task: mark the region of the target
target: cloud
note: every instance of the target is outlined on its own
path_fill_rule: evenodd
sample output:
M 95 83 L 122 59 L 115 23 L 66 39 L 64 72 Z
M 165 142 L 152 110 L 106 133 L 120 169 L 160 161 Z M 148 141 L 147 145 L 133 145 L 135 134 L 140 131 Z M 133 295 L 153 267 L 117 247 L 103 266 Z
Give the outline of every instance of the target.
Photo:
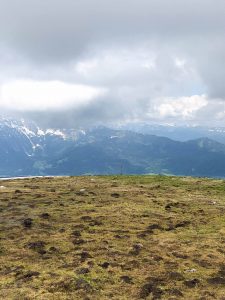
M 225 2 L 221 0 L 183 0 L 125 0 L 121 1 L 91 0 L 76 1 L 72 0 L 45 1 L 31 0 L 2 0 L 0 14 L 0 88 L 1 92 L 0 103 L 1 110 L 5 110 L 39 120 L 45 124 L 56 125 L 67 125 L 92 124 L 132 120 L 165 121 L 172 119 L 176 122 L 190 122 L 206 124 L 211 122 L 210 111 L 214 112 L 213 116 L 223 125 L 224 120 L 221 108 L 225 99 L 225 87 L 223 80 L 225 73 L 225 44 L 224 39 L 225 17 Z
M 46 82 L 27 80 L 15 80 L 17 81 L 10 82 L 3 85 L 0 91 L 0 108 L 3 109 L 18 111 L 37 111 L 39 112 L 48 110 L 53 111 L 62 111 L 65 109 L 67 110 L 73 108 L 83 107 L 90 104 L 96 97 L 103 95 L 106 91 L 105 89 L 81 85 L 69 84 L 58 81 L 44 81 Z
M 207 106 L 208 103 L 206 95 L 194 95 L 190 97 L 173 98 L 165 99 L 160 100 L 160 105 L 158 105 L 154 106 L 155 113 L 161 118 L 176 118 L 178 117 L 183 119 L 186 120 L 194 118 L 194 114 L 204 107 Z

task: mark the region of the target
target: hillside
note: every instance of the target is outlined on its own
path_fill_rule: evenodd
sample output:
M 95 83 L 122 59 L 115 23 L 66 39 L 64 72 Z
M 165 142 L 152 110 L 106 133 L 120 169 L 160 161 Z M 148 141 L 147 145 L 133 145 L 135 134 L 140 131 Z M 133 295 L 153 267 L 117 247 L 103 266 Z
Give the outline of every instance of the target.
M 85 177 L 70 177 L 22 179 L 1 181 L 0 198 L 0 299 L 57 299 L 114 300 L 137 299 L 220 299 L 224 299 L 225 272 L 225 253 L 224 249 L 225 219 L 224 208 L 225 200 L 225 181 L 186 177 L 146 176 L 87 176 Z
M 80 175 L 89 174 L 98 175 L 123 174 L 146 174 L 153 173 L 198 176 L 221 177 L 225 177 L 225 145 L 207 138 L 201 138 L 194 140 L 181 142 L 172 140 L 168 138 L 145 134 L 137 133 L 131 131 L 111 129 L 100 127 L 84 131 L 71 129 L 42 129 L 32 123 L 5 119 L 0 121 L 0 177 L 4 177 L 38 175 Z

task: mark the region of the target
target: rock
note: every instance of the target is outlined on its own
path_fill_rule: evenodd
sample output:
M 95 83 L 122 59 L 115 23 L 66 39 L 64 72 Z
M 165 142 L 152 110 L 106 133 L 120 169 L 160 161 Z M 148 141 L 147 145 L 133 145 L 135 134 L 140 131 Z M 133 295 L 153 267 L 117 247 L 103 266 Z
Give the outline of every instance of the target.
M 113 193 L 112 192 L 111 197 L 118 198 L 120 197 L 120 194 L 118 193 Z
M 124 275 L 125 276 L 121 276 L 120 279 L 124 282 L 128 284 L 133 284 L 132 278 L 128 276 Z
M 75 272 L 79 275 L 86 274 L 90 272 L 90 269 L 88 268 L 82 268 L 78 270 Z
M 44 248 L 45 248 L 46 243 L 43 241 L 37 241 L 35 242 L 31 242 L 26 245 L 27 247 L 28 248 L 37 252 L 40 254 L 46 254 L 46 252 Z
M 154 223 L 154 224 L 149 225 L 147 229 L 150 230 L 159 229 L 160 230 L 163 228 L 158 224 Z
M 28 219 L 24 219 L 22 223 L 25 228 L 31 228 L 33 224 L 33 220 L 30 218 L 26 218 Z
M 184 283 L 187 287 L 192 288 L 196 287 L 200 282 L 199 280 L 195 278 L 195 279 L 184 281 Z
M 81 232 L 77 230 L 74 231 L 70 234 L 75 237 L 81 237 Z
M 49 219 L 50 215 L 49 213 L 42 213 L 40 216 L 40 218 L 47 219 Z
M 85 243 L 86 242 L 82 239 L 76 238 L 78 239 L 75 239 L 71 242 L 75 245 L 81 245 Z
M 56 252 L 58 252 L 58 249 L 55 247 L 53 246 L 49 248 L 49 251 L 53 253 Z
M 79 196 L 83 196 L 87 194 L 86 189 L 80 189 L 79 191 L 75 193 L 75 194 Z
M 110 265 L 110 263 L 109 262 L 105 262 L 99 265 L 101 266 L 101 267 L 105 269 L 107 269 Z
M 195 273 L 197 271 L 194 267 L 193 269 L 188 269 L 184 272 Z
M 137 244 L 134 244 L 131 251 L 129 252 L 134 255 L 138 255 L 143 247 L 144 246 L 140 243 L 135 243 Z
M 17 189 L 16 191 L 15 189 L 15 194 L 21 194 L 23 192 L 21 190 Z
M 81 257 L 81 262 L 83 262 L 87 260 L 89 258 L 91 258 L 91 256 L 87 251 L 83 251 L 83 253 L 82 251 L 80 255 Z
M 87 263 L 87 265 L 90 267 L 92 267 L 96 264 L 91 260 L 90 259 Z

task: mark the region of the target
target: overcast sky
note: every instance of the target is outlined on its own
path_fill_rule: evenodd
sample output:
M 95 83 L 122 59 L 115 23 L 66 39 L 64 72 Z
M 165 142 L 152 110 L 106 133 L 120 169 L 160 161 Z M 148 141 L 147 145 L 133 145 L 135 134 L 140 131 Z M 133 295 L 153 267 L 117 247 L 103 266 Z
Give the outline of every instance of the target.
M 118 123 L 131 121 L 184 124 L 215 125 L 225 126 L 225 0 L 219 0 L 16 0 L 0 0 L 0 109 L 3 114 L 25 116 L 35 120 L 42 120 L 43 124 L 54 127 L 61 126 L 81 126 L 102 123 Z

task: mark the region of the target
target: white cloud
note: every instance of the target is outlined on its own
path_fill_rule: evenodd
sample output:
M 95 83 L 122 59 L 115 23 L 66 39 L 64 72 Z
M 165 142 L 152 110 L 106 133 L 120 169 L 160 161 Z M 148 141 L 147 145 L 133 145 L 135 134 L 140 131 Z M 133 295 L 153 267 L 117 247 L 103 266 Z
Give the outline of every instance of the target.
M 30 111 L 61 110 L 73 108 L 74 109 L 90 104 L 95 98 L 103 95 L 106 91 L 106 89 L 82 85 L 70 84 L 58 81 L 45 81 L 23 80 L 17 80 L 3 84 L 0 90 L 0 105 L 1 109 L 4 109 L 18 111 Z
M 204 107 L 207 106 L 208 102 L 206 95 L 192 95 L 194 96 L 187 97 L 173 98 L 161 99 L 159 102 L 160 104 L 154 106 L 154 110 L 157 115 L 161 118 L 166 118 L 171 117 L 183 119 L 192 119 L 195 115 L 195 113 Z
M 153 49 L 149 49 L 148 47 L 139 45 L 139 46 L 128 47 L 126 46 L 120 46 L 109 48 L 101 49 L 97 49 L 82 59 L 75 63 L 74 70 L 78 78 L 92 82 L 97 83 L 103 83 L 113 85 L 129 85 L 132 81 L 132 85 L 138 83 L 144 79 L 148 76 L 152 74 L 156 66 L 156 53 L 154 53 Z

